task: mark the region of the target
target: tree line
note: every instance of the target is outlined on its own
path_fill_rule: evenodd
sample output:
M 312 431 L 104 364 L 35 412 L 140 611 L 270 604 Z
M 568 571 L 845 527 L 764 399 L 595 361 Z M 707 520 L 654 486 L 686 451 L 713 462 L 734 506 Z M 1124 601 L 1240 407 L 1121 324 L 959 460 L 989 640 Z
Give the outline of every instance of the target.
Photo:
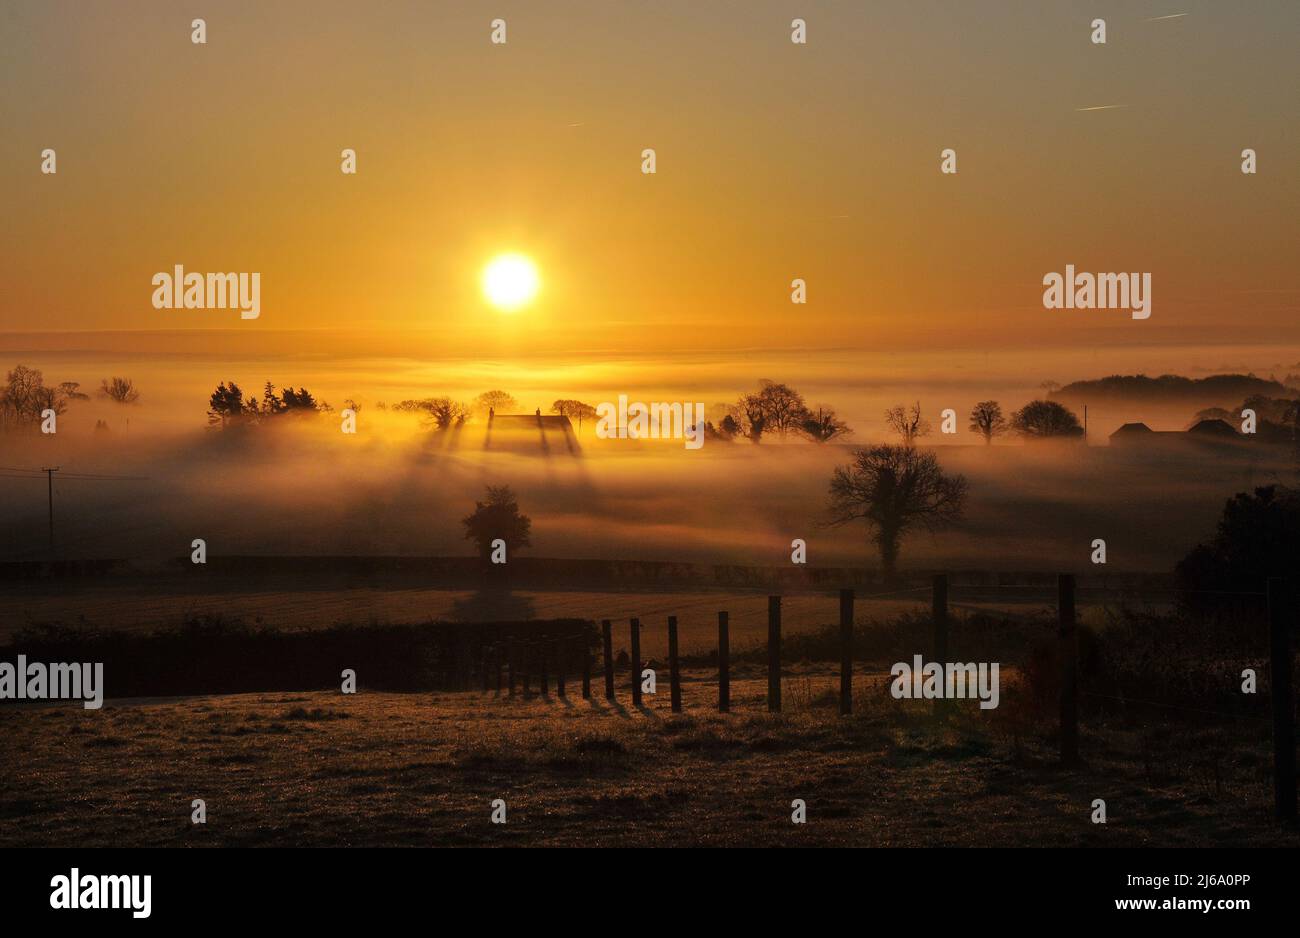
M 808 440 L 822 444 L 852 436 L 852 429 L 829 404 L 807 405 L 802 394 L 787 384 L 762 379 L 756 392 L 743 395 L 732 405 L 718 405 L 720 420 L 706 422 L 705 432 L 711 439 L 727 441 L 746 440 L 758 445 L 766 438 Z M 290 385 L 279 388 L 267 380 L 260 396 L 248 394 L 234 381 L 221 381 L 209 396 L 207 414 L 209 426 L 222 428 L 270 421 L 283 416 L 299 416 L 334 412 L 334 408 L 305 388 Z M 46 385 L 42 371 L 19 365 L 9 372 L 0 388 L 0 431 L 37 427 L 46 410 L 61 416 L 72 402 L 90 399 L 78 382 L 68 381 Z M 1046 400 L 1033 401 L 1007 417 L 996 400 L 977 403 L 969 413 L 969 429 L 990 443 L 997 437 L 1011 432 L 1027 438 L 1079 436 L 1083 433 L 1076 416 L 1061 404 Z M 449 396 L 402 400 L 390 407 L 381 401 L 377 409 L 422 415 L 434 429 L 444 430 L 461 425 L 474 418 L 517 410 L 520 402 L 512 395 L 500 389 L 484 392 L 468 403 Z M 930 423 L 922 417 L 919 402 L 908 408 L 899 405 L 885 412 L 885 423 L 904 445 L 912 445 L 932 432 Z M 1268 430 L 1284 428 L 1291 437 L 1300 415 L 1293 402 L 1255 397 L 1242 405 L 1256 407 Z M 102 379 L 97 396 L 121 405 L 137 404 L 142 395 L 132 379 L 115 375 Z M 596 407 L 579 399 L 556 399 L 548 409 L 551 414 L 570 417 L 582 432 L 585 422 L 597 419 Z M 362 406 L 349 397 L 343 405 L 357 413 Z M 1197 416 L 1223 416 L 1230 412 L 1212 409 Z
M 66 381 L 51 385 L 45 383 L 43 372 L 20 364 L 7 373 L 4 383 L 0 385 L 0 432 L 36 430 L 48 410 L 61 416 L 72 402 L 88 400 L 90 395 L 82 391 L 80 382 Z M 97 395 L 119 404 L 134 404 L 140 399 L 139 391 L 130 379 L 119 377 L 103 378 Z
M 334 408 L 327 402 L 320 400 L 304 387 L 294 388 L 290 385 L 281 388 L 277 395 L 274 383 L 268 380 L 264 385 L 261 397 L 246 395 L 235 381 L 222 381 L 210 396 L 207 414 L 209 427 L 222 428 L 263 423 L 287 417 L 293 418 L 334 412 Z M 359 411 L 360 405 L 348 398 L 344 403 L 346 408 Z

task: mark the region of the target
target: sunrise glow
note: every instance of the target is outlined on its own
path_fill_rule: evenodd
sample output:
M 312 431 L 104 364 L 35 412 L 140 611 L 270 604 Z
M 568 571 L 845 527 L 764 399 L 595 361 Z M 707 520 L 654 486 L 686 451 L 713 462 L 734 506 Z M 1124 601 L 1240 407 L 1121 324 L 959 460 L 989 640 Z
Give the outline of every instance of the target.
M 484 270 L 482 280 L 483 292 L 490 304 L 503 311 L 514 312 L 531 302 L 538 292 L 540 281 L 536 267 L 530 259 L 520 254 L 506 254 L 494 258 Z

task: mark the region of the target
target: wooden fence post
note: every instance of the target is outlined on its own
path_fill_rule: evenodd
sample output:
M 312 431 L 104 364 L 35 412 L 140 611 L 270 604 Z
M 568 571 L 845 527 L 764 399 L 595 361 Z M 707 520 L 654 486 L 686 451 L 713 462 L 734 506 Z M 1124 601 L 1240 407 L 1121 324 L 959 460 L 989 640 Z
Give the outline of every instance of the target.
M 671 696 L 671 710 L 675 713 L 680 713 L 682 709 L 679 663 L 678 658 L 678 632 L 676 616 L 668 616 L 668 649 L 670 672 Z
M 839 596 L 841 673 L 840 678 L 840 715 L 850 715 L 852 711 L 852 652 L 854 621 L 854 604 L 855 594 L 852 589 L 840 589 Z
M 565 653 L 568 645 L 562 640 L 555 640 L 550 643 L 556 661 L 557 679 L 557 692 L 559 697 L 567 697 L 566 688 L 566 668 Z
M 512 697 L 515 695 L 516 687 L 516 666 L 518 654 L 518 649 L 516 641 L 512 638 L 510 639 L 507 651 L 507 665 L 508 695 Z
M 1270 623 L 1270 692 L 1272 701 L 1273 721 L 1275 808 L 1278 821 L 1293 821 L 1297 815 L 1295 738 L 1295 707 L 1292 678 L 1293 662 L 1291 637 L 1290 633 L 1296 618 L 1295 594 L 1292 585 L 1280 578 L 1269 578 L 1268 583 L 1268 604 Z
M 641 674 L 642 666 L 640 652 L 640 626 L 639 619 L 633 617 L 630 621 L 631 669 L 632 680 L 631 684 L 633 706 L 639 708 L 642 704 Z
M 587 701 L 591 696 L 591 656 L 588 636 L 584 629 L 577 642 L 581 656 L 582 674 L 582 698 Z
M 604 669 L 605 697 L 612 702 L 615 698 L 613 658 L 612 651 L 612 625 L 610 620 L 602 620 L 603 653 Z
M 503 647 L 499 640 L 494 646 L 493 657 L 494 681 L 495 696 L 500 698 L 502 690 L 502 663 Z
M 721 610 L 718 614 L 718 657 L 719 697 L 718 708 L 720 713 L 728 713 L 730 709 L 729 680 L 729 613 Z
M 545 696 L 549 696 L 549 683 L 547 647 L 546 643 L 542 642 L 536 642 L 535 646 L 538 658 L 540 691 L 541 695 Z
M 932 579 L 932 615 L 934 630 L 933 659 L 941 668 L 941 675 L 947 675 L 949 627 L 948 604 L 948 578 L 946 574 L 935 574 Z M 953 712 L 954 702 L 947 697 L 949 689 L 946 684 L 946 678 L 940 678 L 944 681 L 943 694 L 934 701 L 934 714 L 938 716 Z
M 1077 638 L 1075 600 L 1075 577 L 1070 574 L 1058 574 L 1058 638 L 1062 664 L 1061 672 L 1059 745 L 1061 762 L 1066 765 L 1075 765 L 1079 762 L 1077 657 Z
M 532 647 L 530 642 L 520 642 L 520 663 L 523 698 L 528 699 L 532 697 L 531 685 Z
M 781 712 L 780 636 L 781 616 L 781 596 L 768 596 L 768 712 Z
M 489 692 L 490 688 L 489 670 L 490 654 L 488 647 L 485 645 L 481 650 L 481 691 L 484 695 Z

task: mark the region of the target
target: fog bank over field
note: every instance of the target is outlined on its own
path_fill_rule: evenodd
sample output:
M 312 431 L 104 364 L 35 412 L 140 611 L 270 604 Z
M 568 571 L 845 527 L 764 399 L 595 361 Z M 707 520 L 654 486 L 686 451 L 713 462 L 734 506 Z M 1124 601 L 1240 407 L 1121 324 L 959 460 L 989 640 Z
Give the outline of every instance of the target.
M 960 348 L 935 339 L 870 348 L 815 347 L 703 349 L 688 346 L 689 329 L 681 332 L 682 349 L 670 355 L 627 352 L 633 333 L 616 332 L 563 352 L 492 346 L 473 359 L 447 355 L 437 333 L 413 332 L 406 336 L 233 330 L 195 330 L 187 332 L 0 333 L 0 370 L 23 364 L 43 371 L 47 385 L 73 380 L 92 393 L 106 376 L 132 377 L 142 393 L 140 406 L 124 409 L 93 400 L 72 407 L 64 420 L 69 429 L 90 429 L 102 418 L 116 431 L 129 423 L 137 432 L 178 432 L 203 427 L 208 398 L 219 381 L 237 381 L 247 394 L 260 395 L 263 384 L 303 386 L 338 408 L 349 397 L 374 411 L 377 404 L 444 395 L 467 401 L 491 388 L 502 388 L 518 399 L 521 412 L 547 411 L 554 400 L 573 397 L 593 404 L 625 393 L 638 400 L 701 401 L 711 410 L 755 389 L 761 377 L 787 383 L 801 392 L 809 405 L 830 404 L 854 429 L 854 441 L 887 440 L 883 412 L 894 404 L 918 402 L 936 428 L 941 410 L 952 407 L 960 416 L 956 437 L 931 437 L 934 444 L 975 442 L 964 417 L 975 402 L 996 398 L 1007 413 L 1046 393 L 1044 381 L 1064 385 L 1114 374 L 1182 374 L 1194 378 L 1228 372 L 1281 378 L 1300 371 L 1300 345 L 1209 347 L 1182 345 L 1119 344 L 1099 333 L 1094 344 L 1026 348 L 995 342 Z M 1182 402 L 1101 395 L 1090 402 L 1089 423 L 1097 441 L 1127 421 L 1144 421 L 1155 429 L 1183 429 L 1202 406 L 1236 407 L 1241 400 L 1194 396 Z M 1079 410 L 1085 398 L 1071 394 L 1065 402 Z M 604 347 L 620 336 L 618 351 Z
M 72 427 L 51 437 L 6 435 L 3 466 L 60 466 L 68 472 L 147 477 L 117 482 L 55 478 L 56 534 L 61 555 L 154 562 L 188 555 L 192 538 L 204 538 L 211 554 L 372 554 L 469 555 L 460 522 L 489 485 L 510 484 L 533 523 L 531 557 L 589 557 L 767 565 L 788 563 L 792 538 L 806 539 L 812 565 L 879 567 L 863 527 L 825 528 L 828 481 L 834 466 L 849 462 L 854 446 L 709 441 L 695 452 L 676 441 L 598 441 L 587 426 L 578 456 L 521 445 L 515 451 L 485 450 L 482 424 L 441 433 L 424 430 L 416 417 L 364 408 L 356 436 L 340 434 L 336 415 L 284 420 L 238 431 L 166 430 L 150 422 L 145 404 L 127 427 L 96 433 Z M 904 541 L 901 566 L 989 569 L 1083 568 L 1093 538 L 1107 539 L 1112 570 L 1167 570 L 1193 543 L 1210 535 L 1225 498 L 1250 486 L 1286 476 L 1285 467 L 1244 460 L 1226 461 L 1093 447 L 1042 445 L 948 446 L 937 449 L 944 470 L 966 474 L 971 488 L 963 526 L 934 536 L 919 531 Z M 0 479 L 0 560 L 43 559 L 47 555 L 46 480 L 41 477 Z

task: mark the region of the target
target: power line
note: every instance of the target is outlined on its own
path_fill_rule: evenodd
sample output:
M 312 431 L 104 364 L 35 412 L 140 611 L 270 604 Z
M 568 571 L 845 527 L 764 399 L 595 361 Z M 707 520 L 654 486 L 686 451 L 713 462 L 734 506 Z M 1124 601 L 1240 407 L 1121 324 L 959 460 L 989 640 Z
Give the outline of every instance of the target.
M 53 492 L 53 473 L 63 471 L 58 466 L 33 469 L 18 467 L 0 467 L 0 479 L 37 479 L 43 473 L 47 478 L 48 506 L 49 557 L 51 562 L 55 560 L 55 534 Z M 147 481 L 149 477 L 115 475 L 96 473 L 83 473 L 67 471 L 60 478 L 69 481 Z
M 52 481 L 54 472 L 60 471 L 59 467 L 52 467 L 41 470 L 47 474 L 48 484 L 48 507 L 49 529 L 49 549 L 51 562 L 55 560 L 54 541 L 54 522 Z
M 82 481 L 148 481 L 151 477 L 139 476 L 115 475 L 101 473 L 87 473 L 67 471 L 60 478 Z M 45 468 L 39 469 L 30 469 L 14 467 L 0 467 L 0 478 L 39 478 L 40 474 L 46 472 Z M 1 473 L 16 473 L 17 475 L 6 476 Z

